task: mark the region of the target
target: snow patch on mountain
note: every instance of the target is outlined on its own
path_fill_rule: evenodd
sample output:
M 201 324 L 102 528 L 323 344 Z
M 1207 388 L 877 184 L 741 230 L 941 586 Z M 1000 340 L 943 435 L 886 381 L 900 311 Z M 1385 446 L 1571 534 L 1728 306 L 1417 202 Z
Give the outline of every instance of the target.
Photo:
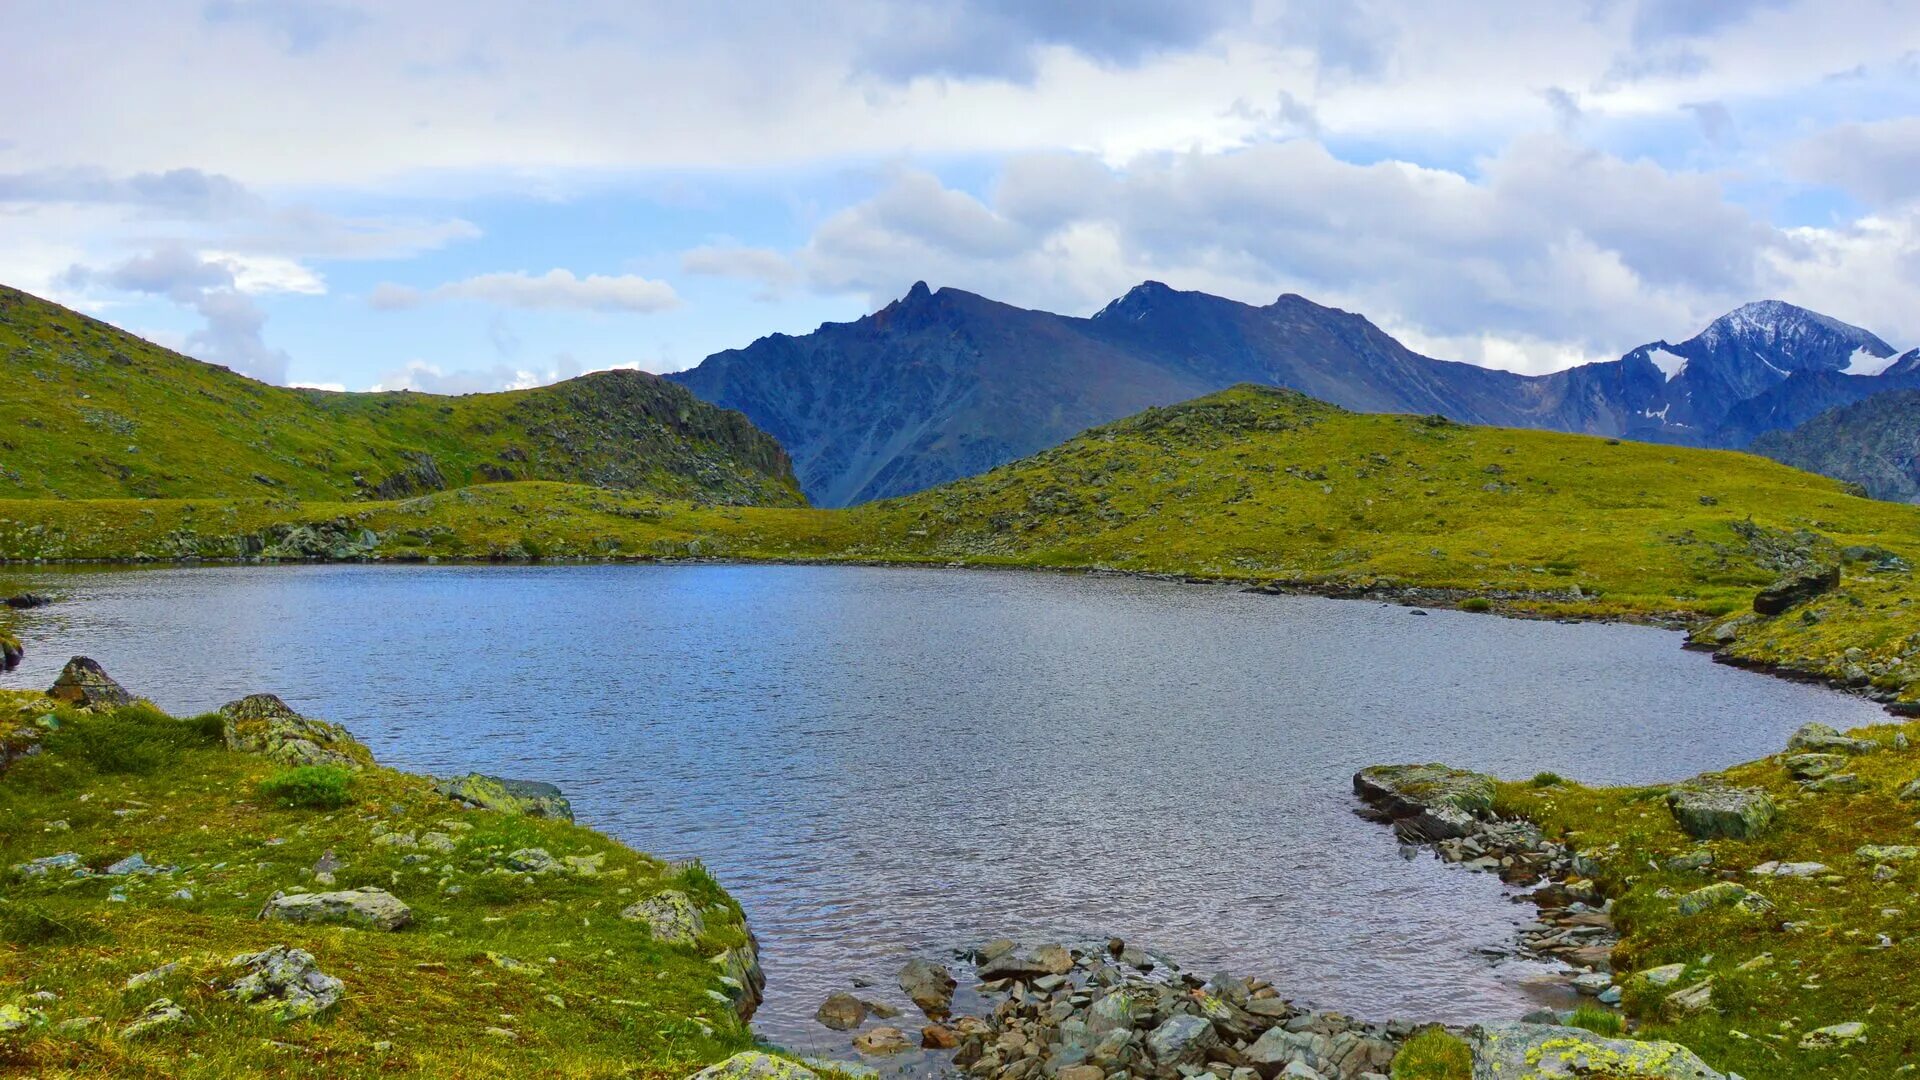
M 1647 357 L 1665 376 L 1666 381 L 1671 382 L 1686 370 L 1688 362 L 1686 358 L 1657 346 L 1648 350 Z
M 1857 349 L 1850 357 L 1848 365 L 1842 369 L 1842 374 L 1862 376 L 1878 376 L 1894 365 L 1902 357 L 1895 355 L 1878 356 L 1871 350 L 1864 346 Z

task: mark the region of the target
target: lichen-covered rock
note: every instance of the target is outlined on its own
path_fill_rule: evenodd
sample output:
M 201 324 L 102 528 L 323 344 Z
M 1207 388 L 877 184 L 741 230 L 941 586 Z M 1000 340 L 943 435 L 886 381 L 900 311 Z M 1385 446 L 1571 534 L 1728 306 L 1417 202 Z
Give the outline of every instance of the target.
M 912 1002 L 930 1017 L 938 1018 L 947 1014 L 951 1009 L 953 995 L 957 983 L 945 966 L 917 957 L 908 962 L 899 975 L 898 984 Z
M 269 901 L 261 911 L 259 918 L 272 921 L 338 924 L 385 931 L 400 930 L 412 922 L 412 912 L 408 906 L 385 890 L 369 887 L 352 890 L 279 896 Z
M 798 1063 L 756 1051 L 740 1053 L 694 1074 L 688 1080 L 818 1080 L 818 1074 Z
M 559 788 L 549 783 L 512 779 L 473 773 L 465 776 L 436 781 L 434 786 L 441 794 L 470 807 L 505 813 L 573 821 L 571 805 Z
M 319 970 L 312 955 L 302 950 L 275 945 L 262 952 L 237 956 L 228 961 L 228 968 L 246 968 L 246 973 L 229 985 L 226 992 L 241 1002 L 250 1004 L 283 1022 L 314 1016 L 336 1004 L 344 994 L 344 984 L 338 979 Z
M 1784 763 L 1790 776 L 1795 780 L 1804 781 L 1813 780 L 1835 773 L 1846 766 L 1848 759 L 1845 755 L 1825 753 L 1801 753 L 1787 757 Z
M 1856 850 L 1855 855 L 1860 862 L 1869 864 L 1908 861 L 1920 856 L 1920 848 L 1910 845 L 1863 845 Z
M 121 1028 L 120 1034 L 123 1039 L 135 1038 L 157 1031 L 186 1026 L 189 1020 L 184 1011 L 169 998 L 159 998 L 150 1003 L 140 1014 Z
M 848 1031 L 859 1027 L 866 1019 L 867 1011 L 865 1004 L 851 994 L 843 991 L 831 994 L 817 1009 L 815 1016 L 819 1023 L 833 1030 Z
M 686 893 L 675 890 L 666 890 L 628 906 L 620 912 L 621 918 L 646 924 L 653 939 L 667 944 L 692 945 L 706 930 L 704 917 L 695 903 Z
M 1852 737 L 1841 734 L 1837 729 L 1825 724 L 1814 722 L 1803 725 L 1790 737 L 1787 748 L 1790 753 L 1801 754 L 1821 754 L 1854 755 L 1873 752 L 1878 749 L 1879 744 L 1872 740 Z
M 81 870 L 83 866 L 81 856 L 75 852 L 64 852 L 55 855 L 38 858 L 22 863 L 14 864 L 12 870 L 15 875 L 22 878 L 42 877 L 55 872 Z
M 327 765 L 355 768 L 371 763 L 371 753 L 338 725 L 300 715 L 273 694 L 258 694 L 225 704 L 220 709 L 225 746 L 232 751 L 259 754 L 288 766 Z
M 1679 1018 L 1703 1012 L 1712 1007 L 1713 978 L 1709 978 L 1668 994 L 1662 1001 L 1662 1013 L 1670 1018 Z
M 1773 905 L 1763 896 L 1733 882 L 1717 882 L 1680 896 L 1677 906 L 1680 915 L 1691 917 L 1719 907 L 1735 907 L 1744 912 L 1756 914 L 1772 911 Z
M 44 1016 L 39 1010 L 29 1009 L 10 1003 L 0 1003 L 0 1034 L 22 1031 L 44 1022 Z
M 1685 1047 L 1669 1042 L 1611 1039 L 1577 1028 L 1517 1022 L 1484 1023 L 1470 1030 L 1467 1040 L 1473 1056 L 1472 1080 L 1558 1080 L 1577 1077 L 1628 1076 L 1650 1080 L 1726 1080 L 1724 1075 L 1716 1071 Z
M 1362 770 L 1353 777 L 1354 792 L 1367 804 L 1388 817 L 1404 837 L 1430 841 L 1463 837 L 1475 831 L 1476 822 L 1490 814 L 1494 795 L 1494 781 L 1489 776 L 1437 764 L 1374 766 Z
M 1777 814 L 1777 808 L 1766 791 L 1755 788 L 1737 788 L 1714 784 L 1690 784 L 1670 790 L 1666 802 L 1680 828 L 1690 836 L 1699 840 L 1718 838 L 1745 839 L 1759 835 L 1771 825 Z
M 722 985 L 733 1002 L 736 1014 L 744 1021 L 750 1021 L 763 1000 L 766 980 L 759 961 L 757 941 L 749 929 L 746 945 L 729 948 L 711 958 L 710 962 L 720 969 Z
M 1799 1047 L 1803 1050 L 1824 1050 L 1856 1044 L 1865 1041 L 1867 1028 L 1863 1022 L 1851 1021 L 1809 1031 L 1800 1039 Z
M 112 708 L 132 704 L 132 698 L 95 660 L 82 656 L 75 656 L 69 660 L 48 692 L 48 696 L 65 703 L 86 708 Z

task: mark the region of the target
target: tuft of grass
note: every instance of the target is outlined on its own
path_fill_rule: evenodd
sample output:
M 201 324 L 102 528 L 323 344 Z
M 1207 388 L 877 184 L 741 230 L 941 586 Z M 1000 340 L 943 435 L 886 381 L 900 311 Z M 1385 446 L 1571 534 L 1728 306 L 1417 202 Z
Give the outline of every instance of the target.
M 257 789 L 262 796 L 287 808 L 336 809 L 352 804 L 352 774 L 342 767 L 325 765 L 294 767 L 278 771 L 261 780 Z
M 57 727 L 44 739 L 48 750 L 63 751 L 94 772 L 105 775 L 148 775 L 157 771 L 184 750 L 210 745 L 218 740 L 217 716 L 211 730 L 204 718 L 178 720 L 144 703 L 138 703 L 98 714 L 66 709 L 52 712 Z
M 1391 1080 L 1472 1080 L 1472 1054 L 1466 1043 L 1436 1025 L 1419 1031 L 1404 1044 L 1391 1063 Z
M 82 944 L 98 941 L 104 936 L 98 927 L 83 917 L 33 902 L 0 900 L 0 941 L 19 946 Z
M 1483 613 L 1491 611 L 1492 603 L 1487 597 L 1468 597 L 1459 606 L 1460 610 L 1468 612 Z
M 1543 771 L 1536 774 L 1529 783 L 1536 788 L 1549 787 L 1565 783 L 1565 779 L 1554 771 Z
M 1565 1022 L 1569 1026 L 1583 1029 L 1605 1037 L 1614 1038 L 1622 1036 L 1625 1031 L 1625 1020 L 1619 1013 L 1591 1004 L 1582 1004 L 1576 1008 Z

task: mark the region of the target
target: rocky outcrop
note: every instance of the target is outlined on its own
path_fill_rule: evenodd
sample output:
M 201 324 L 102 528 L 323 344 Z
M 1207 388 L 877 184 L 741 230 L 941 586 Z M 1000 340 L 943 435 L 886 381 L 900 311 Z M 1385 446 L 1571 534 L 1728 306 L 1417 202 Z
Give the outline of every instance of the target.
M 268 901 L 258 917 L 263 920 L 302 923 L 336 924 L 383 931 L 397 931 L 411 924 L 413 918 L 411 908 L 383 889 L 368 887 L 354 890 L 276 896 Z
M 70 659 L 48 692 L 48 696 L 67 704 L 87 708 L 114 708 L 131 704 L 133 699 L 96 661 L 84 656 L 76 656 Z
M 225 704 L 219 708 L 224 742 L 230 751 L 259 754 L 288 766 L 332 765 L 356 769 L 371 763 L 371 753 L 338 725 L 300 715 L 273 694 L 258 694 Z
M 1829 725 L 1815 722 L 1803 725 L 1790 736 L 1787 748 L 1790 753 L 1797 755 L 1821 755 L 1840 758 L 1874 752 L 1880 745 L 1872 739 L 1856 738 L 1844 735 Z
M 1414 842 L 1464 837 L 1476 831 L 1478 821 L 1491 815 L 1494 790 L 1492 777 L 1437 764 L 1373 766 L 1356 773 L 1353 782 L 1356 795 L 1393 825 L 1401 838 Z
M 760 964 L 757 939 L 748 928 L 744 945 L 728 948 L 712 958 L 710 962 L 720 969 L 722 985 L 734 1006 L 736 1013 L 743 1022 L 751 1020 L 764 998 L 765 976 Z
M 1686 1048 L 1674 1043 L 1607 1038 L 1578 1028 L 1515 1022 L 1480 1025 L 1469 1032 L 1467 1041 L 1473 1053 L 1473 1080 L 1555 1080 L 1559 1078 L 1629 1076 L 1649 1080 L 1727 1080 Z
M 499 812 L 574 821 L 570 803 L 558 787 L 544 782 L 512 779 L 475 773 L 435 781 L 434 786 L 440 793 L 468 807 Z
M 258 953 L 235 956 L 226 964 L 230 968 L 245 969 L 245 973 L 228 985 L 225 992 L 240 1002 L 249 1004 L 283 1022 L 314 1016 L 334 1006 L 344 996 L 344 984 L 338 979 L 319 970 L 312 955 L 306 951 L 276 945 Z
M 672 945 L 690 945 L 706 932 L 705 920 L 699 908 L 686 893 L 676 890 L 666 890 L 626 907 L 620 913 L 620 918 L 644 924 L 656 941 Z
M 1753 601 L 1753 610 L 1758 614 L 1766 616 L 1777 615 L 1838 587 L 1841 579 L 1841 566 L 1837 563 L 1809 567 L 1784 575 L 1767 588 L 1757 593 Z
M 1777 815 L 1777 807 L 1765 791 L 1757 788 L 1739 788 L 1708 782 L 1678 786 L 1667 793 L 1667 804 L 1676 822 L 1685 833 L 1697 840 L 1720 838 L 1746 839 L 1759 835 L 1771 825 Z
M 818 1074 L 795 1062 L 758 1051 L 750 1051 L 737 1054 L 692 1075 L 689 1080 L 818 1080 Z

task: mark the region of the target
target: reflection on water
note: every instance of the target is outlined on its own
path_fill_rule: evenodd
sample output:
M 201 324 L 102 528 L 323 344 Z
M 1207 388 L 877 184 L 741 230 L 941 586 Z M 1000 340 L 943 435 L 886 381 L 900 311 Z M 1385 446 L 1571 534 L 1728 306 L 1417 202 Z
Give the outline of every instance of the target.
M 1847 728 L 1877 715 L 1864 701 L 1711 664 L 1668 633 L 1635 627 L 1557 625 L 1133 580 L 986 572 L 846 568 L 581 566 L 205 568 L 33 575 L 31 585 L 67 601 L 33 614 L 27 662 L 0 685 L 47 685 L 69 653 L 88 653 L 130 688 L 173 710 L 202 710 L 247 692 L 276 691 L 303 711 L 344 722 L 388 764 L 426 772 L 486 771 L 559 782 L 582 820 L 663 857 L 701 856 L 746 907 L 764 947 L 769 989 L 760 1030 L 797 1048 L 840 1049 L 847 1039 L 810 1021 L 824 994 L 864 977 L 885 997 L 902 962 L 1002 934 L 1071 938 L 1120 934 L 1201 969 L 1263 974 L 1294 996 L 1362 1015 L 1468 1019 L 1514 1015 L 1530 1007 L 1521 965 L 1495 966 L 1476 950 L 1506 944 L 1531 909 L 1510 903 L 1492 878 L 1397 855 L 1390 833 L 1353 815 L 1348 777 L 1365 763 L 1434 759 L 1521 776 L 1548 768 L 1580 779 L 1621 782 L 1674 778 L 1757 756 L 1809 719 Z

